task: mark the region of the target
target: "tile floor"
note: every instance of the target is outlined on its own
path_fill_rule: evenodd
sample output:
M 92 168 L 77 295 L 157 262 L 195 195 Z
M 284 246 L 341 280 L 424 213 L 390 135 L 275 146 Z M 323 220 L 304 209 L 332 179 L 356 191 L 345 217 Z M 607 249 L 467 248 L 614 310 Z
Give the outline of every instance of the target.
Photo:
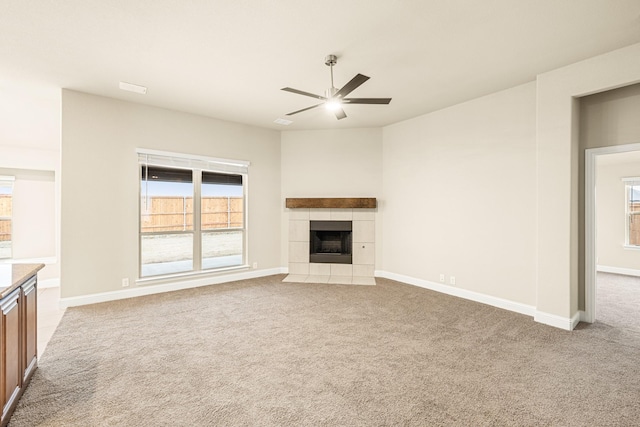
M 40 358 L 60 321 L 65 311 L 59 308 L 60 291 L 59 287 L 52 287 L 50 288 L 38 288 L 37 312 L 37 339 L 38 357 Z
M 283 279 L 283 282 L 306 283 L 319 283 L 342 284 L 365 285 L 375 285 L 376 283 L 374 277 L 344 276 L 314 275 L 300 275 L 290 274 Z

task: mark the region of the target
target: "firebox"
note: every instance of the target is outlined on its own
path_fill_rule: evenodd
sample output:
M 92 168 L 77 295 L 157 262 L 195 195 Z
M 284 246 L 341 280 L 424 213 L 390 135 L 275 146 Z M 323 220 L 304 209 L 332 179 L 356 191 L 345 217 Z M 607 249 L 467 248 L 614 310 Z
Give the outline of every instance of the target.
M 329 263 L 352 264 L 352 221 L 310 221 L 310 250 L 309 263 Z

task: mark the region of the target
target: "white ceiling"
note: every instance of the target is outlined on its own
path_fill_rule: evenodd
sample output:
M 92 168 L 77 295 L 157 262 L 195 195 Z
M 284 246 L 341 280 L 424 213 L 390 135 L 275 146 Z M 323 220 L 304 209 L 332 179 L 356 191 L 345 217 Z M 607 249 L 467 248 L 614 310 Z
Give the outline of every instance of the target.
M 0 0 L 0 88 L 5 101 L 0 100 L 0 114 L 14 123 L 32 115 L 23 126 L 43 125 L 58 118 L 49 111 L 59 100 L 60 87 L 274 129 L 317 129 L 385 126 L 535 79 L 537 74 L 640 41 L 640 0 L 279 0 L 275 1 L 245 0 Z M 314 99 L 279 90 L 286 86 L 320 94 L 330 85 L 329 68 L 323 64 L 326 54 L 338 55 L 334 84 L 339 88 L 359 72 L 372 78 L 350 95 L 354 97 L 393 97 L 391 105 L 345 105 L 346 119 L 338 121 L 331 113 L 319 108 L 290 117 L 295 122 L 286 128 L 273 122 L 289 112 L 315 104 Z M 130 93 L 117 89 L 120 80 L 149 87 L 147 96 Z M 14 110 L 11 93 L 28 93 L 34 104 Z M 0 138 L 7 137 L 6 122 L 0 129 Z

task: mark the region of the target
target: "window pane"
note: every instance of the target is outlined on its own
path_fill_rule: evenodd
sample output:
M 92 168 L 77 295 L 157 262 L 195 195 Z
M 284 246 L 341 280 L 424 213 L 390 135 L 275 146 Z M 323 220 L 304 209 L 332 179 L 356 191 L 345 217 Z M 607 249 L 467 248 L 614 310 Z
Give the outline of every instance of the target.
M 244 206 L 242 176 L 209 172 L 203 171 L 202 175 L 201 204 L 201 216 L 202 230 L 208 230 L 228 228 L 243 228 L 244 224 L 244 214 L 243 210 Z
M 141 217 L 141 233 L 152 232 L 191 231 L 193 227 L 193 185 L 192 172 L 188 170 L 155 167 L 142 165 L 141 170 L 141 203 L 140 207 Z
M 628 207 L 629 221 L 629 231 L 628 236 L 629 238 L 628 245 L 640 245 L 640 186 L 630 185 L 629 188 L 629 203 Z
M 189 271 L 193 270 L 193 234 L 189 233 L 177 234 L 142 235 L 141 240 L 141 277 L 169 274 Z
M 4 181 L 5 182 L 0 182 L 0 258 L 12 258 L 12 183 Z
M 11 228 L 12 226 L 10 218 L 9 220 L 0 218 L 0 258 L 11 258 L 12 254 L 11 250 L 12 246 L 12 241 Z M 0 198 L 0 204 L 3 202 Z
M 638 185 L 631 185 L 630 188 L 630 202 L 635 203 L 640 202 L 640 186 Z
M 242 230 L 232 230 L 234 231 L 202 232 L 202 269 L 208 269 L 235 266 L 243 264 L 243 238 L 244 234 Z

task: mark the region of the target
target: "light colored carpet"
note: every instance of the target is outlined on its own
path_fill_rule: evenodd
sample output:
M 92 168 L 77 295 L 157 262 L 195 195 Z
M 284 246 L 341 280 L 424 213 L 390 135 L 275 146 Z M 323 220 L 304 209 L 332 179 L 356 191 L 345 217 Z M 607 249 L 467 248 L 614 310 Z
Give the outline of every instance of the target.
M 626 330 L 626 333 L 636 334 L 640 339 L 640 277 L 598 272 L 597 277 L 596 306 L 596 315 L 597 321 L 613 329 Z
M 281 283 L 282 275 L 139 298 L 68 309 L 41 359 L 40 364 L 11 421 L 10 427 L 33 426 L 432 426 L 445 425 L 478 426 L 628 426 L 640 424 L 640 338 L 618 340 L 599 325 L 583 325 L 571 333 L 536 323 L 529 317 L 388 280 L 377 279 L 378 286 L 360 286 Z

